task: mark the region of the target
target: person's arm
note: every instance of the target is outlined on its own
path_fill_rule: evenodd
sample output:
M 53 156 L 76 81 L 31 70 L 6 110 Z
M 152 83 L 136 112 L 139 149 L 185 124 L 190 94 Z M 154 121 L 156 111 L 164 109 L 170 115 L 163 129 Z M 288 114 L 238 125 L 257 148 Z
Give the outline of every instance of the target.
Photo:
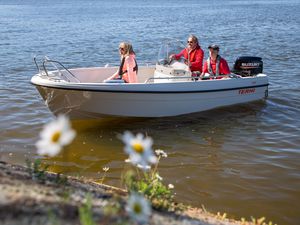
M 195 53 L 195 61 L 191 62 L 190 63 L 190 67 L 192 71 L 199 70 L 199 68 L 201 73 L 203 64 L 204 53 L 202 49 L 200 49 L 196 52 Z
M 203 74 L 208 73 L 207 61 L 205 61 L 203 66 L 202 75 L 205 75 Z
M 183 49 L 180 53 L 174 55 L 174 57 L 177 61 L 178 60 L 183 56 L 184 56 L 184 52 L 187 50 Z
M 226 60 L 222 58 L 220 62 L 220 74 L 226 75 L 231 73 L 227 62 Z
M 104 80 L 112 80 L 118 78 L 119 78 L 119 68 L 113 75 L 106 79 Z
M 127 71 L 127 80 L 128 78 L 127 82 L 130 83 L 136 83 L 137 81 L 137 76 L 136 71 L 133 71 L 133 69 L 135 66 L 135 62 L 134 57 L 127 56 L 125 59 L 125 67 Z

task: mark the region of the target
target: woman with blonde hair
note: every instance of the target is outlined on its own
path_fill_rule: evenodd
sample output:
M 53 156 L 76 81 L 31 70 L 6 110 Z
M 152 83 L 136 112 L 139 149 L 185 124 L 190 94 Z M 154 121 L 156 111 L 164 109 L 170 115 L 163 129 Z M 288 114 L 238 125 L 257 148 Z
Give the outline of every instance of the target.
M 119 46 L 119 50 L 121 61 L 118 71 L 109 78 L 106 80 L 113 80 L 120 79 L 124 80 L 125 83 L 137 83 L 137 78 L 138 66 L 135 57 L 135 53 L 131 44 L 126 42 L 121 42 Z

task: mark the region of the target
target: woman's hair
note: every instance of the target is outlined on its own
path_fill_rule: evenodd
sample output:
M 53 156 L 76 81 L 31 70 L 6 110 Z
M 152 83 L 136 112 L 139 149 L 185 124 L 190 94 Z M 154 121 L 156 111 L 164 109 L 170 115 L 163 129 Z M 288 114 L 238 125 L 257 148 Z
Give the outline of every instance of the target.
M 130 55 L 131 54 L 135 54 L 134 50 L 133 49 L 132 44 L 131 44 L 127 42 L 121 42 L 119 46 L 120 47 L 124 48 L 124 51 L 123 56 L 125 56 L 125 57 Z
M 191 34 L 188 38 L 189 40 L 191 38 L 193 41 L 197 43 L 197 45 L 199 45 L 198 38 L 194 35 Z

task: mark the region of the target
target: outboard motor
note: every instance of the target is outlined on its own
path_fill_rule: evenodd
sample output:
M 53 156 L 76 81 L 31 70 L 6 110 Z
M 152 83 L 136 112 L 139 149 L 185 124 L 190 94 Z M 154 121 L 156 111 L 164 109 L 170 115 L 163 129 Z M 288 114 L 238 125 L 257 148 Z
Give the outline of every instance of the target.
M 263 72 L 263 63 L 262 58 L 258 57 L 244 56 L 237 58 L 234 64 L 234 66 L 232 72 L 239 75 L 244 76 L 251 76 L 256 75 Z

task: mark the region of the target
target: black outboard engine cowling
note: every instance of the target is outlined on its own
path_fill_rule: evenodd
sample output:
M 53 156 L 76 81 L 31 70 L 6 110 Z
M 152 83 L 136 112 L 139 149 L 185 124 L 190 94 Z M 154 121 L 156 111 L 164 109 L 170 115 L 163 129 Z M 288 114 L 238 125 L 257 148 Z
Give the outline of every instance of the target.
M 234 64 L 234 66 L 232 72 L 239 75 L 244 76 L 251 76 L 256 75 L 263 72 L 263 63 L 262 58 L 258 57 L 247 56 L 244 56 L 237 58 Z

